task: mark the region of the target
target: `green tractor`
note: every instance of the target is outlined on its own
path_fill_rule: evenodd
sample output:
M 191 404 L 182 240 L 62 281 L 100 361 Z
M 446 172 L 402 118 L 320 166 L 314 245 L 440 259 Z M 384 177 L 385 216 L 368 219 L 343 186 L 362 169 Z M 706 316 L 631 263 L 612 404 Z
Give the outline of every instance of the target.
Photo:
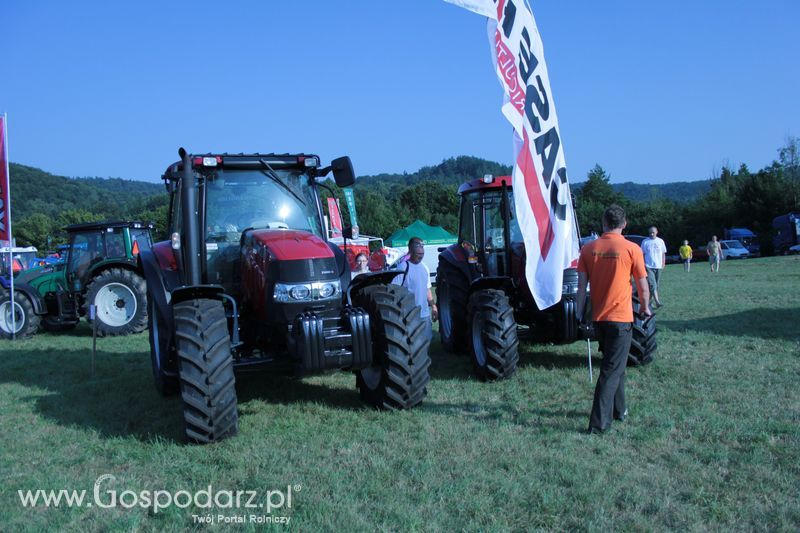
M 27 337 L 36 333 L 40 326 L 49 331 L 62 331 L 74 328 L 83 315 L 91 322 L 96 319 L 98 335 L 125 335 L 143 331 L 147 325 L 146 283 L 137 267 L 138 252 L 150 249 L 152 242 L 150 232 L 152 225 L 139 222 L 118 221 L 77 224 L 65 228 L 69 236 L 69 248 L 64 262 L 34 268 L 17 273 L 14 277 L 13 316 L 10 295 L 10 280 L 2 279 L 3 290 L 0 299 L 0 334 L 6 336 Z M 95 305 L 95 317 L 90 317 L 89 306 Z

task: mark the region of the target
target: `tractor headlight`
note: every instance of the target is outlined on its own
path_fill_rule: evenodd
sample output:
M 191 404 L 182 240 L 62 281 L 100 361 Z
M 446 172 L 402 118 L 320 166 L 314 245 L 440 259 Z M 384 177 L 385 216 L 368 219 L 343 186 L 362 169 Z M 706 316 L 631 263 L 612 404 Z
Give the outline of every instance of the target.
M 288 292 L 292 300 L 300 301 L 309 299 L 311 294 L 311 290 L 309 286 L 305 285 L 295 285 L 290 288 Z
M 321 283 L 318 292 L 319 298 L 329 298 L 337 293 L 337 286 L 339 283 L 338 281 L 334 283 Z
M 341 285 L 339 280 L 331 280 L 333 281 L 316 282 L 293 284 L 276 283 L 274 288 L 273 297 L 276 302 L 283 302 L 287 303 L 309 301 L 314 301 L 331 299 L 339 297 L 341 290 Z

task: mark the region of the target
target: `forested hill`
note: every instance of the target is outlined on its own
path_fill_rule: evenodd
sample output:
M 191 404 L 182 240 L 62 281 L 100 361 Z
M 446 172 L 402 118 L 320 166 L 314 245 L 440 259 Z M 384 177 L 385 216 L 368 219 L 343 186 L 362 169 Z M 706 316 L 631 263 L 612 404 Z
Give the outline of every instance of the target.
M 437 165 L 423 167 L 415 173 L 371 175 L 359 178 L 359 186 L 375 187 L 378 192 L 396 193 L 401 189 L 426 181 L 436 181 L 444 185 L 453 185 L 458 186 L 466 181 L 482 177 L 487 174 L 498 176 L 511 174 L 512 170 L 510 166 L 470 156 L 461 156 L 448 159 Z M 622 194 L 631 201 L 646 202 L 661 200 L 671 200 L 681 204 L 693 201 L 708 193 L 711 189 L 712 179 L 688 182 L 675 182 L 657 185 L 628 182 L 611 184 L 614 191 Z M 582 188 L 583 183 L 573 183 L 573 188 L 577 191 Z
M 152 183 L 114 178 L 70 178 L 54 175 L 37 168 L 14 163 L 9 163 L 12 205 L 12 214 L 15 221 L 27 218 L 35 213 L 40 213 L 54 219 L 66 211 L 73 210 L 112 215 L 116 212 L 121 216 L 141 207 L 143 201 L 155 195 L 165 196 L 164 186 L 159 183 Z

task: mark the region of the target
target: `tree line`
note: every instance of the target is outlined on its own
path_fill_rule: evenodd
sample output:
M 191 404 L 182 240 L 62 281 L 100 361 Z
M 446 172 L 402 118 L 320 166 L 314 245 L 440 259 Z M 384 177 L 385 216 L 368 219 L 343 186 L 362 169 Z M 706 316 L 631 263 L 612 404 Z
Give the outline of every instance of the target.
M 655 224 L 672 251 L 686 238 L 695 247 L 702 246 L 715 234 L 722 238 L 723 229 L 735 226 L 748 227 L 760 236 L 763 254 L 772 250 L 772 218 L 791 211 L 800 211 L 800 157 L 797 138 L 789 137 L 778 151 L 778 158 L 765 168 L 752 173 L 745 164 L 734 170 L 725 166 L 713 180 L 660 185 L 610 184 L 611 176 L 598 164 L 589 172 L 586 181 L 572 187 L 581 234 L 601 233 L 600 218 L 606 206 L 616 202 L 625 208 L 629 218 L 628 233 L 645 235 L 648 227 Z M 70 224 L 115 219 L 141 220 L 155 223 L 154 239 L 166 239 L 168 199 L 162 184 L 128 180 L 95 178 L 73 179 L 53 175 L 31 167 L 12 163 L 10 167 L 14 235 L 21 246 L 33 245 L 44 251 L 66 241 L 62 228 Z M 417 219 L 458 234 L 458 185 L 491 173 L 495 176 L 512 174 L 509 166 L 469 156 L 461 156 L 419 169 L 416 173 L 386 174 L 360 177 L 354 189 L 361 233 L 385 238 Z M 330 187 L 346 212 L 342 192 L 329 180 Z M 330 195 L 323 188 L 323 197 Z
M 772 220 L 776 217 L 793 211 L 800 212 L 800 143 L 797 138 L 790 136 L 778 151 L 778 159 L 760 170 L 753 172 L 744 163 L 735 170 L 725 166 L 711 182 L 709 191 L 691 202 L 683 203 L 668 199 L 660 199 L 649 202 L 634 202 L 614 190 L 610 184 L 610 176 L 597 164 L 588 174 L 586 183 L 576 192 L 577 213 L 582 235 L 601 231 L 600 219 L 605 206 L 615 203 L 622 205 L 626 210 L 628 221 L 627 234 L 647 235 L 648 226 L 656 226 L 671 251 L 676 251 L 685 239 L 695 248 L 703 246 L 716 234 L 722 240 L 724 229 L 734 227 L 747 227 L 758 235 L 763 255 L 773 254 L 773 235 Z

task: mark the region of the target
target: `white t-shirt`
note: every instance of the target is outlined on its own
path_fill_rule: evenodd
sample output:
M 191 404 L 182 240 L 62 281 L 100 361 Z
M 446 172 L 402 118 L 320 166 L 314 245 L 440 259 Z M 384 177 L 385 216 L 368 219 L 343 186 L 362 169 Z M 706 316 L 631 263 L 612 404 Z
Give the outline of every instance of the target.
M 641 248 L 642 248 L 646 267 L 653 269 L 661 269 L 664 267 L 663 258 L 667 250 L 664 241 L 658 237 L 653 238 L 647 237 L 642 241 Z
M 404 261 L 398 264 L 398 271 L 401 273 L 392 280 L 393 284 L 404 286 L 414 295 L 416 305 L 420 307 L 420 314 L 422 318 L 426 318 L 430 316 L 430 309 L 428 305 L 427 294 L 432 285 L 430 279 L 430 273 L 428 267 L 422 262 L 416 264 Z M 408 272 L 405 271 L 408 266 Z

